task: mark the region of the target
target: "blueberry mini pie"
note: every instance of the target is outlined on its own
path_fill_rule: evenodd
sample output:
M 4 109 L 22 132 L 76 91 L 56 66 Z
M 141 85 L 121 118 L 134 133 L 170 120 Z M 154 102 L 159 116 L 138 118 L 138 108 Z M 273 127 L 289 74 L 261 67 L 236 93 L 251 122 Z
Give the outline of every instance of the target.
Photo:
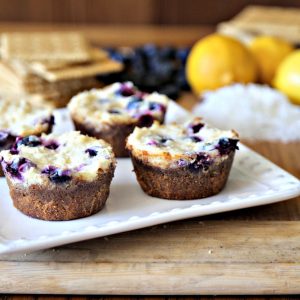
M 32 217 L 45 220 L 69 220 L 88 216 L 100 211 L 108 198 L 110 185 L 115 170 L 115 159 L 110 145 L 104 141 L 82 135 L 78 132 L 70 132 L 60 135 L 44 135 L 40 137 L 32 135 L 24 138 L 18 138 L 11 150 L 5 150 L 0 153 L 1 163 L 10 189 L 10 193 L 15 207 L 25 214 Z
M 29 103 L 24 100 L 18 102 L 7 99 L 0 99 L 0 151 L 8 149 L 12 146 L 16 138 L 16 137 L 32 135 L 39 135 L 43 133 L 50 133 L 54 123 L 54 119 L 52 115 L 52 111 L 48 109 L 33 106 Z M 4 176 L 3 175 L 2 171 L 0 167 L 0 176 Z
M 127 147 L 130 152 L 137 179 L 144 192 L 152 196 L 162 198 L 180 200 L 204 198 L 220 192 L 226 183 L 230 171 L 238 141 L 238 134 L 233 131 L 223 131 L 210 127 L 202 122 L 198 117 L 190 122 L 183 125 L 160 125 L 156 122 L 149 128 L 135 128 L 134 132 L 128 137 L 127 143 Z
M 154 120 L 163 123 L 168 103 L 168 98 L 164 95 L 156 93 L 147 94 L 140 91 L 130 82 L 124 83 L 115 83 L 102 89 L 95 89 L 81 93 L 73 97 L 68 107 L 77 130 L 79 130 L 83 133 L 94 137 L 103 139 L 111 144 L 114 152 L 117 157 L 124 157 L 128 156 L 128 152 L 125 148 L 125 141 L 128 135 L 133 131 L 136 126 L 141 127 L 146 127 L 151 126 Z

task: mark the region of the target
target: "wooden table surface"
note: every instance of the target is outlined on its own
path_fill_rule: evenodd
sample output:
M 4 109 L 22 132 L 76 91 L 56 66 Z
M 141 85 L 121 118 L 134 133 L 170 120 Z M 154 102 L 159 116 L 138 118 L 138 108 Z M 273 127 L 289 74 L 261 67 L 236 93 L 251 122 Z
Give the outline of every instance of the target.
M 130 295 L 262 295 L 300 294 L 300 202 L 298 198 L 275 204 L 170 223 L 125 233 L 64 246 L 27 255 L 12 255 L 2 258 L 0 264 L 0 299 L 49 299 L 55 296 L 34 296 L 33 294 Z M 81 30 L 97 45 L 134 45 L 150 42 L 161 44 L 190 45 L 200 37 L 214 30 L 208 27 L 162 28 L 149 27 L 76 27 L 75 30 Z M 300 161 L 298 156 L 292 156 L 298 144 L 262 143 L 251 143 L 250 146 L 300 178 Z M 70 29 L 67 25 L 46 26 L 44 25 L 0 24 L 0 31 L 43 30 L 51 30 Z M 195 97 L 185 93 L 178 102 L 187 108 L 191 108 L 196 101 Z M 54 299 L 86 299 L 85 296 L 78 297 L 65 296 Z M 15 294 L 31 294 L 27 296 L 19 296 Z M 198 299 L 211 299 L 206 296 Z M 220 297 L 220 299 L 229 299 L 229 297 Z

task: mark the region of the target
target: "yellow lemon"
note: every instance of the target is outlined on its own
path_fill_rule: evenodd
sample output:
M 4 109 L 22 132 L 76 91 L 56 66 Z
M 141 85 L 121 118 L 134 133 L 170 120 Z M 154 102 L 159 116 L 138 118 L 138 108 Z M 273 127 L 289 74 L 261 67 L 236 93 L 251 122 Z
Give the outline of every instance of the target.
M 264 83 L 271 84 L 275 75 L 277 69 L 282 60 L 294 49 L 292 45 L 286 41 L 279 38 L 268 36 L 258 36 L 252 40 L 249 46 L 255 57 L 257 61 L 259 72 L 258 76 L 260 82 Z
M 192 88 L 196 93 L 200 93 L 206 90 L 213 90 L 226 85 L 229 85 L 236 82 L 247 83 L 255 81 L 257 76 L 257 66 L 254 57 L 247 47 L 237 40 L 227 36 L 219 34 L 212 34 L 197 42 L 192 48 L 187 60 L 186 71 L 187 79 Z
M 296 104 L 300 104 L 300 50 L 296 50 L 286 57 L 279 66 L 275 76 L 274 82 L 274 86 L 278 89 L 284 93 Z

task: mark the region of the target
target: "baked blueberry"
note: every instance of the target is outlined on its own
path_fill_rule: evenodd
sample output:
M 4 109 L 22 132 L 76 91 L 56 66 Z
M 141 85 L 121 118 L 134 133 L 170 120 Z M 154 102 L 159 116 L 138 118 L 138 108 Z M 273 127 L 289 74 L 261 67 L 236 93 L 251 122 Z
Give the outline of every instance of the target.
M 216 149 L 218 149 L 221 155 L 225 155 L 237 149 L 237 150 L 239 149 L 237 145 L 238 141 L 238 139 L 233 139 L 225 137 L 221 137 L 223 138 L 220 138 L 218 145 L 217 144 Z
M 189 164 L 189 169 L 194 172 L 203 171 L 208 171 L 209 168 L 212 163 L 212 159 L 211 158 L 208 154 L 202 153 L 199 154 L 198 153 L 194 161 Z
M 42 120 L 42 124 L 48 124 L 52 126 L 55 125 L 55 119 L 53 115 L 51 115 L 51 116 Z
M 133 87 L 129 85 L 125 84 L 122 84 L 119 92 L 121 95 L 125 97 L 129 97 L 135 94 L 135 91 Z
M 88 153 L 90 157 L 92 157 L 97 156 L 98 152 L 97 150 L 90 148 L 86 150 L 85 153 Z
M 193 142 L 197 143 L 202 141 L 203 140 L 199 137 L 195 136 L 191 136 L 189 137 Z
M 121 114 L 121 112 L 119 110 L 115 109 L 110 109 L 109 108 L 108 113 L 113 114 Z
M 143 101 L 143 99 L 141 98 L 136 98 L 136 97 L 129 102 L 128 103 L 126 108 L 129 110 L 131 110 L 138 109 L 141 104 Z
M 23 157 L 20 157 L 16 158 L 9 163 L 2 162 L 2 164 L 4 167 L 6 172 L 8 172 L 11 176 L 16 178 L 20 180 L 22 179 L 22 173 L 29 169 L 31 167 L 35 167 L 35 164 L 33 163 L 29 160 Z
M 65 183 L 71 180 L 72 179 L 70 170 L 62 170 L 52 166 L 48 166 L 43 170 L 42 171 L 43 174 L 47 174 L 51 182 L 58 184 Z
M 48 149 L 55 150 L 59 147 L 59 143 L 57 141 L 53 140 L 46 140 L 48 141 L 43 141 L 43 143 L 44 147 Z
M 17 148 L 22 145 L 30 147 L 36 147 L 42 144 L 42 143 L 39 137 L 32 135 L 22 138 L 20 138 L 16 141 L 17 147 Z
M 166 112 L 166 108 L 165 105 L 164 105 L 160 103 L 150 102 L 149 105 L 149 109 L 153 111 L 154 110 L 160 111 L 162 112 Z
M 0 131 L 0 147 L 5 145 L 7 142 L 9 137 L 9 133 L 5 131 Z
M 192 133 L 198 133 L 201 129 L 202 127 L 203 129 L 204 124 L 202 123 L 197 123 L 195 124 L 191 124 L 189 128 L 191 129 Z
M 148 114 L 144 114 L 146 115 L 142 115 L 139 117 L 138 124 L 139 127 L 149 127 L 153 124 L 154 120 L 153 116 Z

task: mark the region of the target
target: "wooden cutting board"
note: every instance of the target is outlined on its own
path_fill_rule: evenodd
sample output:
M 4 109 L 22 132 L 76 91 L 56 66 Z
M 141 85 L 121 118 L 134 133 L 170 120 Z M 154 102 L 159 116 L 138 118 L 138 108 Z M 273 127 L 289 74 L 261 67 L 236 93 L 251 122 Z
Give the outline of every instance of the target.
M 300 198 L 283 202 L 270 205 L 186 220 L 64 246 L 59 248 L 36 252 L 29 255 L 10 255 L 0 258 L 0 293 L 53 294 L 88 294 L 173 295 L 210 294 L 214 295 L 229 294 L 300 294 Z M 271 146 L 267 143 L 250 144 L 254 149 L 268 157 L 300 178 L 300 160 L 292 158 L 290 145 L 275 144 Z M 196 31 L 187 28 L 173 33 L 174 44 L 185 45 L 193 36 L 196 40 Z M 188 93 L 178 102 L 187 108 L 191 108 L 196 99 Z M 161 42 L 166 31 L 152 28 L 151 35 Z M 102 31 L 98 27 L 98 38 L 110 31 L 106 28 Z M 200 27 L 197 31 L 197 36 L 208 32 L 206 27 L 202 32 Z M 97 31 L 84 28 L 91 37 Z M 128 33 L 120 29 L 118 35 Z M 0 31 L 8 27 L 0 26 Z M 143 32 L 141 27 L 137 32 Z M 140 40 L 136 37 L 136 44 Z M 39 30 L 44 29 L 39 25 Z M 11 24 L 10 29 L 14 28 Z

